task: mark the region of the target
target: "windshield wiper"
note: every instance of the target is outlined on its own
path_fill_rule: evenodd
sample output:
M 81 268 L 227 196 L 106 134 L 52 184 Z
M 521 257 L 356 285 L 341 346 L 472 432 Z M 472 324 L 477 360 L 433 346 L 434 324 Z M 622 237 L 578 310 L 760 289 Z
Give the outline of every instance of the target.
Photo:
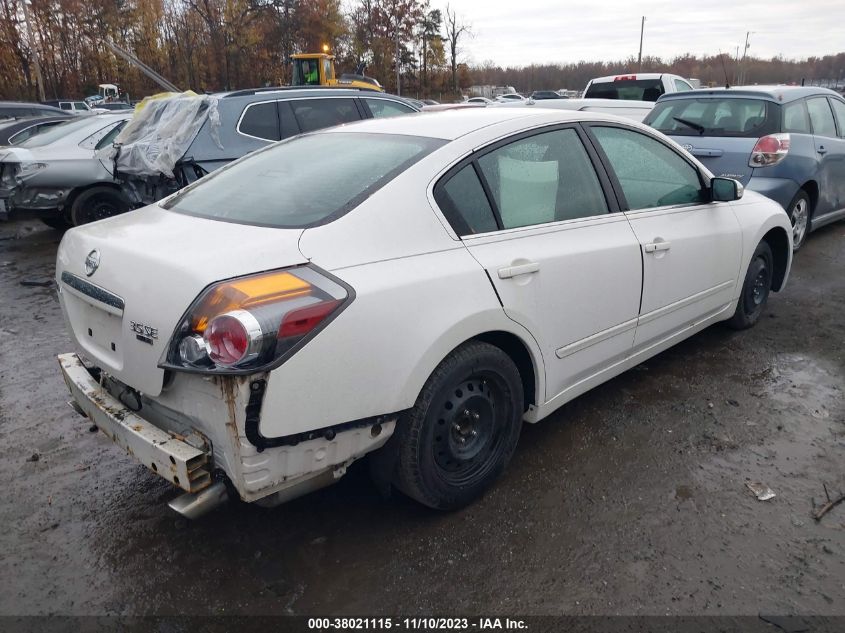
M 678 117 L 671 117 L 676 121 L 688 127 L 697 131 L 701 135 L 703 134 L 706 128 L 700 124 Z

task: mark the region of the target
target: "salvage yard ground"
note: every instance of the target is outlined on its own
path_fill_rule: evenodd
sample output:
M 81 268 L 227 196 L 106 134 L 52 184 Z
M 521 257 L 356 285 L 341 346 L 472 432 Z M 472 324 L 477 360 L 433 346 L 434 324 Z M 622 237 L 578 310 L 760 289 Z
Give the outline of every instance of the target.
M 461 614 L 756 614 L 760 612 L 845 615 L 845 503 L 834 507 L 817 522 L 811 515 L 826 502 L 824 486 L 834 498 L 845 491 L 845 222 L 816 231 L 796 258 L 787 290 L 771 297 L 764 319 L 751 331 L 734 332 L 717 325 L 577 399 L 537 426 L 526 426 L 511 466 L 491 492 L 469 508 L 452 514 L 434 513 L 398 495 L 384 501 L 369 482 L 364 464 L 357 464 L 338 485 L 272 510 L 233 502 L 196 523 L 185 522 L 165 506 L 175 490 L 113 445 L 67 406 L 68 395 L 54 357 L 71 349 L 53 288 L 40 283 L 51 279 L 59 234 L 33 222 L 0 225 L 0 476 L 5 483 L 0 492 L 0 614 Z M 760 502 L 748 484 L 768 485 L 776 497 Z

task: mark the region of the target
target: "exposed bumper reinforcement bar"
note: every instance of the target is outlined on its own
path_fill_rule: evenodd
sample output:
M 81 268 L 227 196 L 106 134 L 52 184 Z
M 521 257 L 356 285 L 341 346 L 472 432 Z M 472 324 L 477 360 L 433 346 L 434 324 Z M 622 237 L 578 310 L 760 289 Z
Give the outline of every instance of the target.
M 126 407 L 103 388 L 88 371 L 76 354 L 69 353 L 57 356 L 64 378 L 78 409 L 112 440 L 154 472 L 188 492 L 198 492 L 212 485 L 207 453 L 155 426 Z

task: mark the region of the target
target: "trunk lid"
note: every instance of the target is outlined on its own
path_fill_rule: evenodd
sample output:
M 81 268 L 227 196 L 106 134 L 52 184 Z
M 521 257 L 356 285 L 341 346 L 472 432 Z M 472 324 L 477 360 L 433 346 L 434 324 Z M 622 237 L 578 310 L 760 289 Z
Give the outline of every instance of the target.
M 670 137 L 693 155 L 716 176 L 731 178 L 738 180 L 743 186 L 747 186 L 753 172 L 753 168 L 749 166 L 749 160 L 753 149 L 759 138 L 728 137 L 684 136 L 672 135 Z
M 203 288 L 214 282 L 266 270 L 307 263 L 297 246 L 302 230 L 266 228 L 193 217 L 153 206 L 71 230 L 64 237 L 58 251 L 56 275 L 63 312 L 73 340 L 83 355 L 96 365 L 126 384 L 151 396 L 159 395 L 165 373 L 158 365 L 178 322 Z M 98 266 L 89 276 L 85 262 L 93 251 L 97 251 Z

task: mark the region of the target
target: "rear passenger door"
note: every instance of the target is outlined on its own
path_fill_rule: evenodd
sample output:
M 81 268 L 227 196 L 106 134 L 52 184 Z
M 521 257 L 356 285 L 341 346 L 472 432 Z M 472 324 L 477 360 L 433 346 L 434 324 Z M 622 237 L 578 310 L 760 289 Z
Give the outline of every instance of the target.
M 644 132 L 612 124 L 596 123 L 588 127 L 610 170 L 617 194 L 642 249 L 643 283 L 642 302 L 634 347 L 636 351 L 667 341 L 703 319 L 728 309 L 736 297 L 742 251 L 740 228 L 730 203 L 710 201 L 709 183 L 705 183 L 697 168 L 667 144 Z
M 839 123 L 834 119 L 833 106 L 834 99 L 819 96 L 807 99 L 807 105 L 812 127 L 816 154 L 819 159 L 818 181 L 819 185 L 819 199 L 813 214 L 813 220 L 821 219 L 845 207 L 845 144 L 842 111 L 845 106 L 837 99 L 835 100 L 840 109 Z
M 473 155 L 447 173 L 435 186 L 435 197 L 444 214 L 489 276 L 508 316 L 530 330 L 542 350 L 546 374 L 546 401 L 624 358 L 632 348 L 641 288 L 641 262 L 638 243 L 623 213 L 614 213 L 615 201 L 606 197 L 608 182 L 602 171 L 596 171 L 596 157 L 579 126 L 572 125 L 538 130 L 508 138 Z

